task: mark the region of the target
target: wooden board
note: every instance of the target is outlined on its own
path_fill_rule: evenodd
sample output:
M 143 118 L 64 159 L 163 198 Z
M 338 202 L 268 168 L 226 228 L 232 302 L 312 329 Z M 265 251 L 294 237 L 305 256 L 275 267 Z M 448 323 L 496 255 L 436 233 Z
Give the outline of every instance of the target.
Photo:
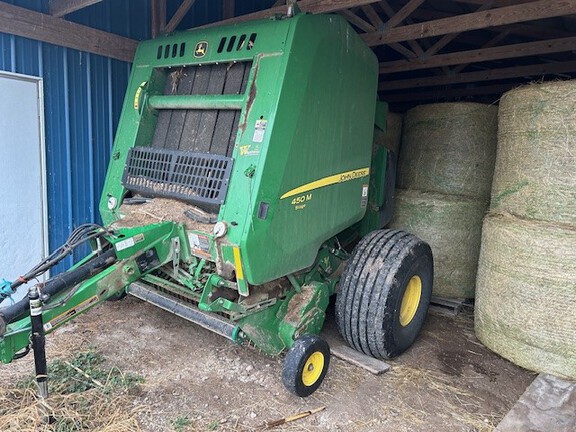
M 494 432 L 519 432 L 523 431 L 538 432 L 576 432 L 576 382 L 566 381 L 550 375 L 540 374 L 532 383 L 511 410 L 496 428 Z
M 347 362 L 364 369 L 375 375 L 379 375 L 390 370 L 391 366 L 385 362 L 366 355 L 355 350 L 349 347 L 339 334 L 333 323 L 327 321 L 320 336 L 328 342 L 332 356 L 339 358 Z

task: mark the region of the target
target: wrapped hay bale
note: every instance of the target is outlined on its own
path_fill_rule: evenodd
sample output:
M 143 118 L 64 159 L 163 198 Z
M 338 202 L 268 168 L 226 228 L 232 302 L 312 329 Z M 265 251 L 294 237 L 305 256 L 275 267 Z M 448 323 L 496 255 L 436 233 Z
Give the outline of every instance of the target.
M 489 197 L 496 153 L 497 125 L 498 107 L 474 103 L 441 103 L 418 106 L 408 111 L 404 118 L 404 122 L 397 183 L 399 188 L 410 189 L 483 198 Z
M 470 298 L 474 297 L 476 273 L 480 244 L 482 219 L 488 206 L 488 202 L 480 200 L 440 194 L 410 190 L 397 190 L 395 196 L 394 215 L 390 228 L 401 228 L 414 234 L 430 244 L 434 259 L 434 279 L 433 294 L 437 296 L 459 298 Z
M 483 230 L 476 291 L 475 316 L 476 335 L 487 347 L 516 364 L 532 370 L 576 379 L 576 227 L 525 220 L 506 215 L 492 214 L 485 218 Z
M 507 93 L 501 98 L 499 116 L 498 149 L 492 193 L 491 208 L 496 211 L 507 212 L 526 218 L 576 224 L 576 80 L 524 86 Z

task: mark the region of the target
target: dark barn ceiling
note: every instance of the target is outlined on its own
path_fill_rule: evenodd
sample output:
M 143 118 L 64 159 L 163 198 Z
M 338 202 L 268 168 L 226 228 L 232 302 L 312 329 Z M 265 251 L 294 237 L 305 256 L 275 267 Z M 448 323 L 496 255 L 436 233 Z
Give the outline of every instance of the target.
M 507 90 L 528 82 L 576 78 L 576 0 L 310 0 L 302 0 L 297 3 L 303 11 L 314 13 L 337 13 L 346 18 L 376 54 L 380 63 L 380 77 L 379 90 L 381 99 L 389 101 L 394 110 L 403 111 L 419 103 L 468 100 L 493 103 Z M 128 61 L 132 58 L 137 42 L 132 40 L 77 24 L 68 20 L 72 12 L 106 1 L 117 4 L 122 0 L 46 0 L 46 13 L 39 13 L 0 1 L 0 32 L 9 33 Z M 214 12 L 215 21 L 209 25 L 242 21 L 285 13 L 287 0 L 147 0 L 142 4 L 150 8 L 152 34 L 156 35 L 184 28 L 187 23 L 200 21 L 194 19 L 199 10 Z

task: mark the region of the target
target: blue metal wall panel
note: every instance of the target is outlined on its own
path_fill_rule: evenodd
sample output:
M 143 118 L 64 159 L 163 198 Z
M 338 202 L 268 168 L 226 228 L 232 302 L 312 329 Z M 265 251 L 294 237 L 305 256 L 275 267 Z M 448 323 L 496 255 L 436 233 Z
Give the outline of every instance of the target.
M 11 35 L 0 33 L 0 70 L 44 77 L 44 83 L 48 202 L 50 251 L 64 243 L 73 228 L 85 222 L 99 222 L 98 205 L 113 141 L 113 137 L 118 124 L 130 71 L 130 64 L 95 55 Z M 107 0 L 68 15 L 65 19 L 141 41 L 150 37 L 150 0 Z M 179 27 L 183 29 L 221 20 L 221 2 L 212 0 L 198 0 Z M 271 6 L 275 0 L 245 0 L 236 2 L 236 15 L 243 14 Z M 43 12 L 47 11 L 47 0 L 6 0 L 11 4 Z M 168 17 L 176 10 L 181 0 L 168 0 Z M 73 261 L 71 257 L 56 268 L 57 272 L 69 267 Z
M 221 20 L 222 12 L 221 1 L 209 0 L 197 0 L 189 12 L 177 28 L 183 30 Z M 242 15 L 267 8 L 271 7 L 275 2 L 275 0 L 237 0 L 235 7 L 235 15 Z M 181 3 L 181 0 L 167 0 L 167 16 L 171 17 Z
M 44 77 L 45 124 L 50 251 L 62 244 L 73 228 L 83 223 L 99 221 L 98 204 L 112 145 L 114 132 L 118 123 L 130 69 L 128 63 L 11 35 L 0 33 L 0 70 Z M 120 2 L 106 1 L 69 15 L 69 20 L 139 40 L 149 38 L 150 32 L 150 0 L 129 0 Z M 8 0 L 11 4 L 39 11 L 46 11 L 48 1 L 36 0 Z M 56 268 L 57 272 L 69 267 L 73 261 L 71 257 Z

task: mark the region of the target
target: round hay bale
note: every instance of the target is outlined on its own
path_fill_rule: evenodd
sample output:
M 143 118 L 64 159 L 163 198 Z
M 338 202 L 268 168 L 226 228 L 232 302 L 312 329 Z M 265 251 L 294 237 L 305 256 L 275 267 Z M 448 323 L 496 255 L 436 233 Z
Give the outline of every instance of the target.
M 401 228 L 416 235 L 431 245 L 434 259 L 434 281 L 433 294 L 437 296 L 457 298 L 474 298 L 477 265 L 480 246 L 482 220 L 489 202 L 455 196 L 409 190 L 397 190 L 395 196 L 394 215 L 390 228 Z
M 507 212 L 526 218 L 576 224 L 576 80 L 526 86 L 508 92 L 501 98 L 499 116 L 498 149 L 492 193 L 491 208 L 500 212 Z
M 489 198 L 496 152 L 497 128 L 497 107 L 474 103 L 440 103 L 419 106 L 409 110 L 405 116 L 400 154 L 397 185 L 403 189 L 412 189 L 481 198 Z
M 475 309 L 475 331 L 479 340 L 496 353 L 525 368 L 570 378 L 576 378 L 576 314 L 574 308 L 576 304 L 576 227 L 564 226 L 520 219 L 509 215 L 491 214 L 484 221 L 478 273 Z

